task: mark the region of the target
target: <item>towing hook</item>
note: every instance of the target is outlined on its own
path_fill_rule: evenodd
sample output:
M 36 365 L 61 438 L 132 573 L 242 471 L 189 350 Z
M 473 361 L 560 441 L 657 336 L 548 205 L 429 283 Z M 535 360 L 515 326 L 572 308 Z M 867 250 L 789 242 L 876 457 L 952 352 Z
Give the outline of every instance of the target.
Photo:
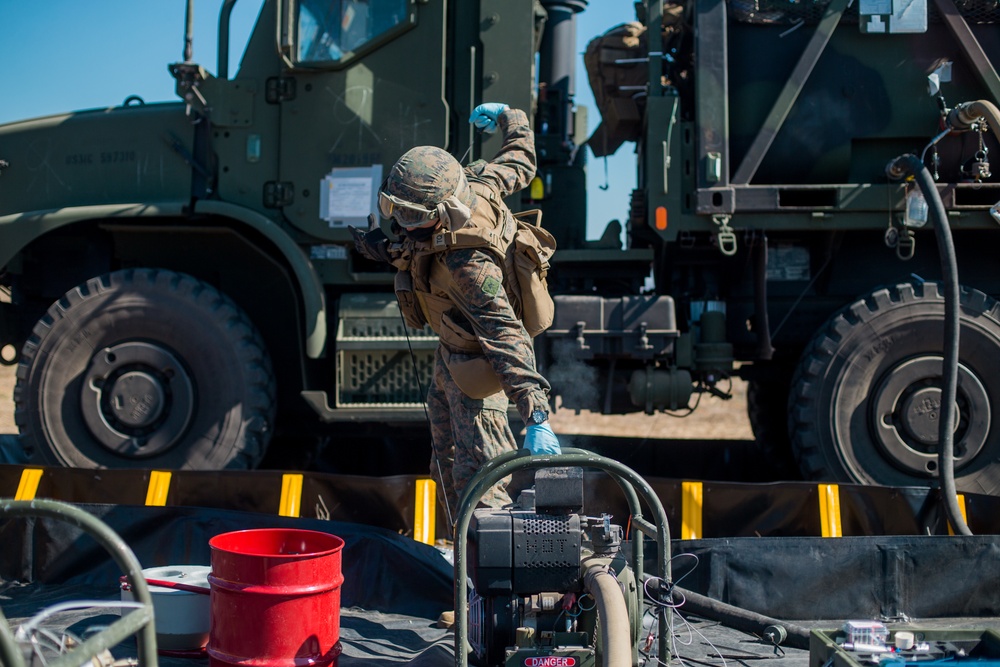
M 712 218 L 713 223 L 718 226 L 718 230 L 715 232 L 718 248 L 723 255 L 727 256 L 731 256 L 735 255 L 738 249 L 738 243 L 736 235 L 733 229 L 729 226 L 730 216 L 724 214 L 720 215 L 714 215 Z

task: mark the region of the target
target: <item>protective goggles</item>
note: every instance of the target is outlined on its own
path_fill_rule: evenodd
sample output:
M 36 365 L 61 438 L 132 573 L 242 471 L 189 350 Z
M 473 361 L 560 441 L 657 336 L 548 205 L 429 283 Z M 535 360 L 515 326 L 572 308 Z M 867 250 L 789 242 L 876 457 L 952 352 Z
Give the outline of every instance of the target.
M 409 229 L 427 227 L 437 224 L 439 214 L 437 208 L 430 208 L 403 200 L 380 189 L 378 200 L 379 211 L 384 218 L 393 219 L 401 226 Z

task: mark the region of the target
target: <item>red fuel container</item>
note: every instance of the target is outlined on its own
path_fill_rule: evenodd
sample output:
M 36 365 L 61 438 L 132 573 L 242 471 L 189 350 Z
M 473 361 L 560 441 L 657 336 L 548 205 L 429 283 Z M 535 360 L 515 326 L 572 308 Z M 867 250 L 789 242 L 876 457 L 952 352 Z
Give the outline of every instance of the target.
M 339 537 L 323 532 L 292 529 L 253 529 L 220 534 L 210 539 L 212 573 L 208 578 L 211 588 L 210 629 L 208 651 L 211 666 L 276 667 L 335 666 L 340 652 L 340 589 L 343 582 L 340 556 L 345 542 Z

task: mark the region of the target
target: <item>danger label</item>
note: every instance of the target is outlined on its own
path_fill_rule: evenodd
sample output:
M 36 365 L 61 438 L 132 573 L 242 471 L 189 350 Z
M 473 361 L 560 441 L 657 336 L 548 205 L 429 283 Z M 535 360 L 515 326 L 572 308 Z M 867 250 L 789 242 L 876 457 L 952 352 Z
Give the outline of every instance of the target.
M 530 657 L 525 659 L 524 663 L 525 667 L 575 667 L 577 658 L 571 657 L 545 656 L 543 657 Z

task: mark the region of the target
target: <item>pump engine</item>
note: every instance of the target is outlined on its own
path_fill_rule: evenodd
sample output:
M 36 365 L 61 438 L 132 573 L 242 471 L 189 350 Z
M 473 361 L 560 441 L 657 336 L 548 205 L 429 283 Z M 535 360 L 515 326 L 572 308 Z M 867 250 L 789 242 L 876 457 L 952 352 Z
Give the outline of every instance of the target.
M 548 468 L 536 471 L 534 488 L 523 491 L 514 505 L 503 509 L 482 508 L 474 511 L 469 534 L 470 575 L 469 638 L 476 664 L 530 667 L 555 666 L 573 667 L 606 664 L 635 664 L 641 617 L 635 577 L 622 549 L 623 529 L 611 522 L 612 516 L 588 517 L 583 512 L 583 468 Z

